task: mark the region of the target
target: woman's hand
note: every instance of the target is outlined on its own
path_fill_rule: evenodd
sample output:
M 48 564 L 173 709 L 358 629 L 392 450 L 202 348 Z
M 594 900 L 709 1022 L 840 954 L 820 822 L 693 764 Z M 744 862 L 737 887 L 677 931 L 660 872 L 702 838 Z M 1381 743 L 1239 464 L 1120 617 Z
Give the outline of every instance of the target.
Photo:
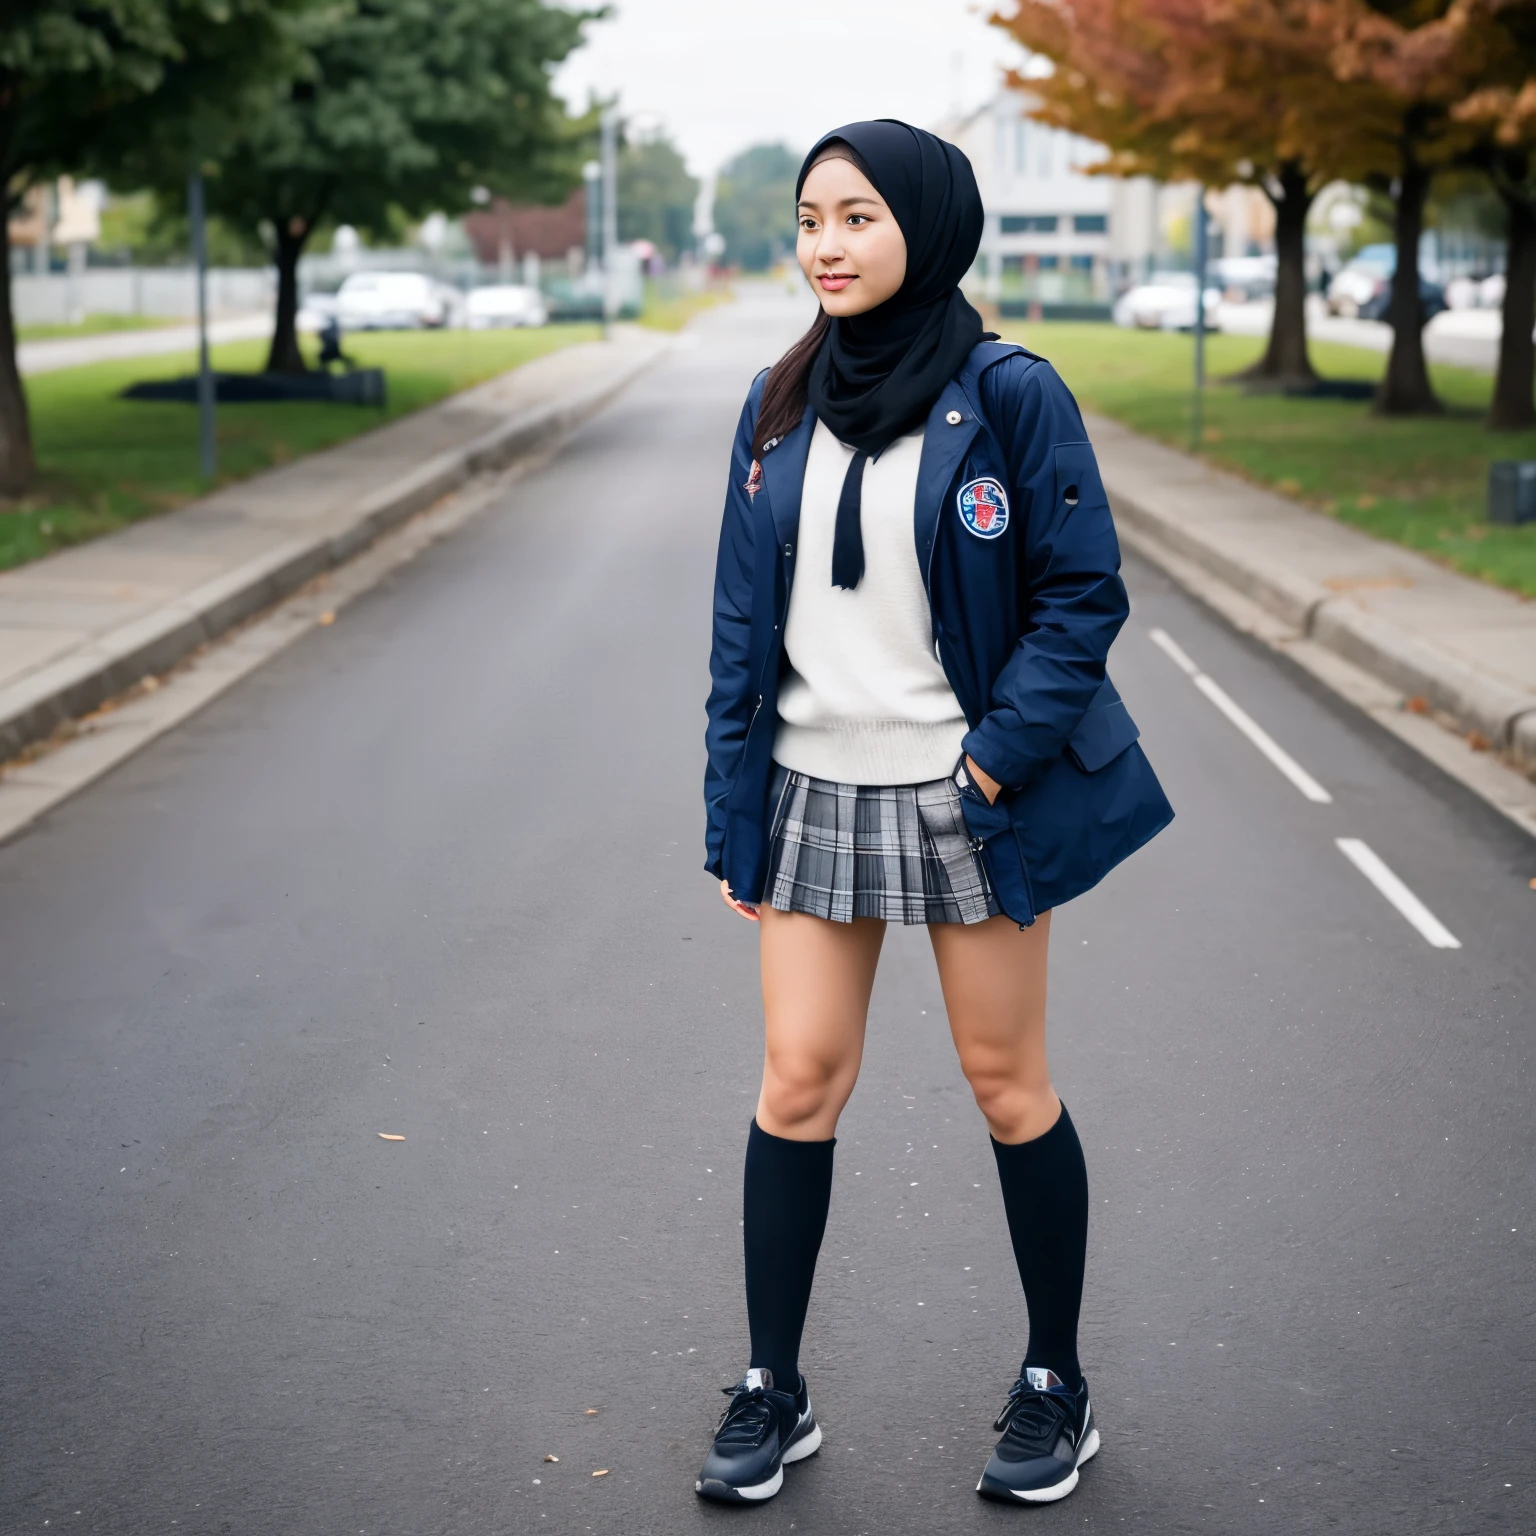
M 995 804 L 1002 787 L 1000 783 L 994 779 L 978 766 L 968 753 L 965 759 L 967 769 L 975 783 L 985 796 L 989 804 Z
M 742 917 L 753 922 L 761 921 L 756 905 L 739 901 L 733 897 L 727 880 L 721 880 L 721 887 L 722 898 L 728 907 Z

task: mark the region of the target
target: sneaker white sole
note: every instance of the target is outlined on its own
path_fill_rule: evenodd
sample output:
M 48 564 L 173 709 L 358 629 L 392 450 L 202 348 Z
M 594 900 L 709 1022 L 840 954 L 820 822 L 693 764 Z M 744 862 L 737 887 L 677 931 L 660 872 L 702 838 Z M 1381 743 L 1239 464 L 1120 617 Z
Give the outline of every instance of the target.
M 730 1502 L 735 1500 L 760 1501 L 773 1497 L 781 1490 L 783 1483 L 783 1466 L 808 1458 L 818 1450 L 822 1442 L 822 1431 L 819 1424 L 815 1424 L 808 1434 L 795 1442 L 785 1451 L 779 1468 L 771 1478 L 758 1485 L 733 1487 L 711 1480 L 711 1489 L 707 1490 L 703 1480 L 696 1480 L 696 1493 L 719 1501 Z
M 809 1457 L 817 1451 L 822 1443 L 822 1429 L 817 1423 L 807 1435 L 793 1444 L 784 1454 L 780 1464 L 790 1464 Z
M 1077 1486 L 1079 1479 L 1079 1468 L 1094 1456 L 1100 1448 L 1100 1437 L 1096 1425 L 1085 1439 L 1073 1468 L 1066 1478 L 1051 1486 L 1027 1491 L 1014 1489 L 1006 1490 L 1016 1499 L 1022 1502 L 1035 1503 L 1056 1502 L 1068 1496 Z M 983 1490 L 984 1479 L 977 1484 L 977 1492 L 987 1491 L 995 1497 L 993 1490 Z

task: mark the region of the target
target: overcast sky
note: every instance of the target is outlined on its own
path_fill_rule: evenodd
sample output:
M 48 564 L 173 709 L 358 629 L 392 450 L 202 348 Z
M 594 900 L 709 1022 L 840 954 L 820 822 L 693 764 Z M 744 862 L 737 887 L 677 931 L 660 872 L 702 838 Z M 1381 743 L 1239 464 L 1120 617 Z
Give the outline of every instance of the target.
M 575 106 L 585 105 L 588 90 L 619 93 L 623 111 L 641 125 L 663 122 L 696 174 L 711 175 L 728 157 L 752 143 L 779 139 L 802 151 L 830 127 L 862 118 L 897 117 L 925 126 L 949 114 L 956 102 L 981 102 L 996 89 L 1002 65 L 1016 57 L 1005 34 L 983 20 L 995 5 L 956 0 L 614 0 L 612 19 L 588 26 L 588 43 L 570 58 L 556 79 L 559 90 Z

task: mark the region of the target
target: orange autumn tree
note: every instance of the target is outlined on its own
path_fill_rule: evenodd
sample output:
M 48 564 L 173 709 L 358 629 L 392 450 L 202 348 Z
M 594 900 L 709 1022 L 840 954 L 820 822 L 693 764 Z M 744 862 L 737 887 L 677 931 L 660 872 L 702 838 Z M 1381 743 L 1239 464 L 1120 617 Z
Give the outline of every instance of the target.
M 1268 347 L 1247 377 L 1256 384 L 1303 387 L 1316 382 L 1306 347 L 1304 224 L 1314 196 L 1328 180 L 1366 172 L 1354 148 L 1363 139 L 1353 120 L 1363 116 L 1376 134 L 1389 130 L 1392 119 L 1386 92 L 1365 82 L 1343 90 L 1332 65 L 1342 34 L 1326 0 L 1018 0 L 1012 13 L 992 18 L 1028 50 L 1056 66 L 1048 78 L 1010 79 L 1037 98 L 1034 118 L 1105 144 L 1110 154 L 1095 173 L 1193 180 L 1218 186 L 1241 181 L 1261 187 L 1276 210 L 1277 294 Z

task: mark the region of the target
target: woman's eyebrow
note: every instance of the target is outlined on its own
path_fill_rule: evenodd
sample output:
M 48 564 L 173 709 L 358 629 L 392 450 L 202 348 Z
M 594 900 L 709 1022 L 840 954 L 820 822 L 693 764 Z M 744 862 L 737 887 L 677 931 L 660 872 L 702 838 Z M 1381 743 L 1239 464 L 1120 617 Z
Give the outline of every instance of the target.
M 854 195 L 838 201 L 834 206 L 844 208 L 860 203 L 878 207 L 880 203 L 879 199 L 860 195 Z M 814 209 L 820 205 L 802 198 L 796 207 Z

